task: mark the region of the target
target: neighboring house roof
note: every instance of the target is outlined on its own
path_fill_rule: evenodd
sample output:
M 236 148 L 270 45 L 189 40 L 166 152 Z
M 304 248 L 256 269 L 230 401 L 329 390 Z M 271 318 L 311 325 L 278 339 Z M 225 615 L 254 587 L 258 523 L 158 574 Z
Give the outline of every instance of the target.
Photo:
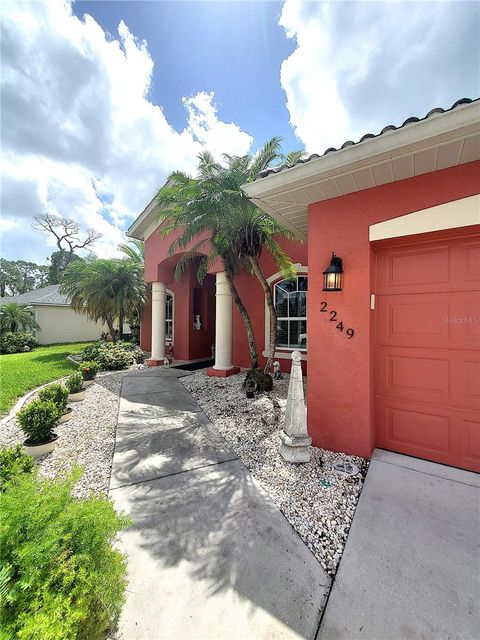
M 372 188 L 472 162 L 480 159 L 480 101 L 465 98 L 458 101 L 448 110 L 438 109 L 431 110 L 423 119 L 409 118 L 399 127 L 387 126 L 378 135 L 368 134 L 357 143 L 347 142 L 339 150 L 329 149 L 322 156 L 314 155 L 305 160 L 300 160 L 292 167 L 278 167 L 265 170 L 253 181 L 241 187 L 256 205 L 276 219 L 300 239 L 305 240 L 308 234 L 308 207 L 312 204 Z
M 446 113 L 453 110 L 462 105 L 468 104 L 479 101 L 480 98 L 471 99 L 469 98 L 461 98 L 454 103 L 450 108 L 446 109 L 439 107 L 432 109 L 422 118 L 412 116 L 406 119 L 399 127 L 392 124 L 386 126 L 377 134 L 367 133 L 362 136 L 359 141 L 355 142 L 351 140 L 344 142 L 338 149 L 334 147 L 330 147 L 322 154 L 313 153 L 306 158 L 301 158 L 290 166 L 282 165 L 275 167 L 269 167 L 258 173 L 255 179 L 256 180 L 266 177 L 271 174 L 290 169 L 300 164 L 304 164 L 313 160 L 334 152 L 340 151 L 344 149 L 383 135 L 388 132 L 392 131 L 396 131 L 414 123 L 423 121 L 434 115 Z
M 8 297 L 0 298 L 0 304 L 11 303 L 16 303 L 34 305 L 62 305 L 69 306 L 70 304 L 66 295 L 60 293 L 59 291 L 60 285 L 50 285 L 45 287 L 44 287 L 27 292 L 23 294 Z

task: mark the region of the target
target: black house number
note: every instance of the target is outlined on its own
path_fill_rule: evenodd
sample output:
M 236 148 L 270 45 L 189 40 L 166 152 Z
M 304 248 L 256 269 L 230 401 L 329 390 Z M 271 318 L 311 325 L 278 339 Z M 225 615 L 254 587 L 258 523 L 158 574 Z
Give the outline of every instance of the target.
M 320 303 L 320 312 L 324 313 L 328 313 L 330 316 L 329 321 L 332 322 L 337 323 L 335 328 L 342 332 L 343 332 L 345 328 L 342 320 L 337 319 L 337 312 L 334 310 L 328 310 L 327 306 L 327 302 L 324 301 Z M 354 337 L 355 333 L 354 329 L 350 328 L 345 330 L 348 340 Z

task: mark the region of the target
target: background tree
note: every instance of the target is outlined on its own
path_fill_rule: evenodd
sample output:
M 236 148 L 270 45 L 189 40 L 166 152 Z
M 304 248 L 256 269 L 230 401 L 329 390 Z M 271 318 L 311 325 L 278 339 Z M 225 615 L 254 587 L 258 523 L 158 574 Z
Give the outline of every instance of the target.
M 103 235 L 92 228 L 88 229 L 86 236 L 80 238 L 80 227 L 78 223 L 72 219 L 49 213 L 34 215 L 35 223 L 32 225 L 34 229 L 48 232 L 54 236 L 59 251 L 66 251 L 71 254 L 78 250 L 86 249 L 90 251 L 96 240 L 100 239 Z
M 49 281 L 49 266 L 47 265 L 37 265 L 38 269 L 38 274 L 37 283 L 35 288 L 41 288 L 50 284 Z
M 26 292 L 34 289 L 39 276 L 38 265 L 34 263 L 26 261 L 18 260 L 16 263 L 18 269 L 19 275 L 19 289 L 18 293 L 22 294 Z
M 258 366 L 257 352 L 250 318 L 234 284 L 234 277 L 239 268 L 243 268 L 257 277 L 263 289 L 270 312 L 270 346 L 265 371 L 270 369 L 274 356 L 277 338 L 277 316 L 270 287 L 259 263 L 261 252 L 266 248 L 285 277 L 291 277 L 295 274 L 294 265 L 276 240 L 277 236 L 292 237 L 292 233 L 255 206 L 241 190 L 242 185 L 254 179 L 258 173 L 280 158 L 280 138 L 273 137 L 255 155 L 235 156 L 224 155 L 222 164 L 216 162 L 211 153 L 205 152 L 199 155 L 197 178 L 193 179 L 181 172 L 172 173 L 166 186 L 157 192 L 157 202 L 163 210 L 160 215 L 164 224 L 161 231 L 165 237 L 175 229 L 182 229 L 180 235 L 170 246 L 171 255 L 178 249 L 189 248 L 177 264 L 176 270 L 179 274 L 188 262 L 205 252 L 200 260 L 198 275 L 200 282 L 217 257 L 222 261 L 231 292 L 245 324 L 249 345 L 252 369 Z
M 26 331 L 37 329 L 39 327 L 35 320 L 34 309 L 30 306 L 13 302 L 7 303 L 0 305 L 0 328 L 2 332 L 16 332 L 21 330 Z
M 48 267 L 44 265 L 40 265 L 22 260 L 10 261 L 3 258 L 0 261 L 0 297 L 17 295 L 39 288 L 48 284 Z
M 82 260 L 82 258 L 76 254 L 61 250 L 59 251 L 53 252 L 49 260 L 48 271 L 48 284 L 60 284 L 63 273 L 70 263 L 76 260 Z
M 107 324 L 113 340 L 116 340 L 114 324 L 118 320 L 120 338 L 123 333 L 124 318 L 131 318 L 133 314 L 140 315 L 145 301 L 145 294 L 146 288 L 143 279 L 143 267 L 130 260 L 112 259 L 95 259 L 90 261 L 74 261 L 68 266 L 63 275 L 60 291 L 69 297 L 72 305 L 75 310 L 86 315 L 95 321 L 101 321 Z
M 50 260 L 48 279 L 49 284 L 59 284 L 63 273 L 70 263 L 81 258 L 74 252 L 84 250 L 91 251 L 94 243 L 103 236 L 92 228 L 87 230 L 86 234 L 81 235 L 80 225 L 72 219 L 49 213 L 44 213 L 34 216 L 35 221 L 32 225 L 34 229 L 48 232 L 54 236 L 58 250 L 52 253 Z
M 15 295 L 18 291 L 19 279 L 19 273 L 14 261 L 10 261 L 2 258 L 0 260 L 0 296 L 2 297 Z

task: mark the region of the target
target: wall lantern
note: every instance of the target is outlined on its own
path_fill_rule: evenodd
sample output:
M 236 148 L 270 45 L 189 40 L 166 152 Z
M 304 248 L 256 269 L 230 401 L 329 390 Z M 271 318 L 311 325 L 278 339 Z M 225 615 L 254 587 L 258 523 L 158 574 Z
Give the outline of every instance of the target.
M 342 291 L 343 277 L 342 258 L 337 257 L 333 252 L 331 262 L 331 263 L 323 273 L 323 291 Z

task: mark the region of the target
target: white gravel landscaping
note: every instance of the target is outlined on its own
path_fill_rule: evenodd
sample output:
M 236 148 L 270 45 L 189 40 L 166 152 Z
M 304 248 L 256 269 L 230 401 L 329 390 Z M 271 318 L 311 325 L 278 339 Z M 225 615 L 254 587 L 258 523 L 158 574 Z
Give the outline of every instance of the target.
M 241 387 L 244 379 L 244 373 L 224 379 L 207 377 L 204 372 L 197 372 L 181 381 L 274 502 L 330 575 L 335 575 L 361 490 L 368 463 L 362 458 L 311 447 L 311 460 L 308 464 L 296 465 L 285 462 L 279 453 L 279 433 L 283 426 L 289 377 L 276 381 L 272 393 L 258 395 L 250 401 Z M 85 401 L 69 404 L 73 409 L 73 417 L 67 422 L 56 427 L 55 431 L 59 437 L 54 452 L 38 460 L 41 475 L 51 477 L 67 472 L 75 465 L 80 465 L 85 473 L 74 490 L 77 496 L 108 492 L 115 439 L 122 376 L 133 373 L 129 371 L 98 374 L 94 384 L 87 388 Z M 16 420 L 12 419 L 0 428 L 0 448 L 22 443 L 25 437 Z M 333 466 L 340 462 L 349 462 L 358 466 L 361 472 L 355 477 L 344 477 L 334 471 Z
M 38 460 L 40 472 L 43 476 L 52 477 L 68 471 L 76 464 L 83 468 L 84 474 L 75 487 L 75 495 L 86 496 L 92 493 L 108 493 L 115 438 L 121 383 L 123 376 L 130 371 L 121 372 L 98 374 L 95 383 L 87 388 L 85 401 L 68 403 L 73 409 L 73 416 L 69 421 L 57 426 L 54 431 L 59 436 L 54 452 Z M 0 428 L 0 448 L 24 442 L 25 436 L 14 417 Z M 34 400 L 34 396 L 28 400 Z
M 230 446 L 240 457 L 273 501 L 283 513 L 298 534 L 331 576 L 335 574 L 345 543 L 369 463 L 362 458 L 311 447 L 311 462 L 298 465 L 285 462 L 278 452 L 280 443 L 279 435 L 284 419 L 289 376 L 275 382 L 273 391 L 268 394 L 260 394 L 250 401 L 241 387 L 245 374 L 236 375 L 223 379 L 208 377 L 201 371 L 181 381 L 222 434 Z M 361 472 L 355 477 L 339 476 L 332 467 L 339 462 L 349 462 L 358 466 Z

